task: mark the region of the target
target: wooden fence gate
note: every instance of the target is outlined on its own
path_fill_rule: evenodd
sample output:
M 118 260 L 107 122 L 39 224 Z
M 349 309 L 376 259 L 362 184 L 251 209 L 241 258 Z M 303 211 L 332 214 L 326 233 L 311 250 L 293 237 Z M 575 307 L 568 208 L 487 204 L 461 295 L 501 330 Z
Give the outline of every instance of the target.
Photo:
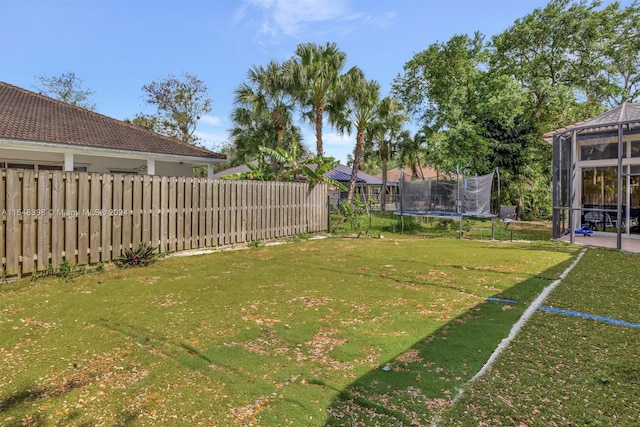
M 0 178 L 0 211 L 2 215 L 0 235 L 0 256 L 3 276 L 23 275 L 52 267 L 57 268 L 63 260 L 73 264 L 86 264 L 109 261 L 122 255 L 124 250 L 144 242 L 158 248 L 161 253 L 237 244 L 326 231 L 328 222 L 327 187 L 321 184 L 311 190 L 307 183 L 294 183 L 220 180 L 205 178 L 136 175 L 7 169 Z

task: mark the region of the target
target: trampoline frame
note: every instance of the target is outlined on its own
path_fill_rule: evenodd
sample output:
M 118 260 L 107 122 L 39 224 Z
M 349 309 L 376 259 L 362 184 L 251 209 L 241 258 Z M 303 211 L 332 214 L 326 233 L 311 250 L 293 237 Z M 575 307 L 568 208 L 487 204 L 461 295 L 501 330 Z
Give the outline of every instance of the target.
M 455 201 L 456 211 L 420 210 L 403 210 L 403 201 L 404 173 L 400 181 L 400 209 L 393 214 L 400 216 L 401 226 L 401 233 L 404 232 L 404 216 L 430 218 L 451 219 L 455 219 L 459 220 L 459 238 L 461 239 L 463 235 L 462 223 L 464 218 L 491 219 L 491 239 L 494 240 L 495 234 L 495 218 L 499 216 L 498 214 L 481 212 L 460 212 L 460 196 L 459 191 L 460 175 L 457 171 L 456 176 L 457 192 Z M 500 175 L 497 167 L 496 172 L 498 195 L 498 207 L 500 204 Z M 439 181 L 437 178 L 436 187 Z M 422 181 L 425 181 L 423 177 Z

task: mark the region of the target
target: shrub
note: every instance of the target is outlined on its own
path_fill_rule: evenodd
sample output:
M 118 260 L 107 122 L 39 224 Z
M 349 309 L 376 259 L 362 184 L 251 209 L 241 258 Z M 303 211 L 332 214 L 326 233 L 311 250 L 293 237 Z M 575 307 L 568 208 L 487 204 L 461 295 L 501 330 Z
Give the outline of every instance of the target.
M 141 242 L 135 249 L 125 249 L 124 256 L 114 259 L 114 263 L 119 267 L 123 267 L 146 266 L 154 262 L 161 255 L 157 252 L 157 248 L 151 246 Z
M 359 195 L 356 195 L 350 203 L 346 200 L 340 202 L 339 207 L 339 211 L 341 215 L 341 219 L 339 224 L 337 224 L 338 227 L 347 222 L 350 226 L 352 231 L 358 232 L 359 237 L 362 233 L 367 234 L 371 225 L 371 220 L 368 205 L 360 199 Z
M 254 240 L 248 243 L 248 247 L 253 248 L 258 248 L 262 246 L 264 246 L 264 242 L 263 242 L 260 240 Z
M 49 264 L 45 270 L 36 270 L 32 273 L 31 278 L 32 282 L 37 280 L 49 277 L 59 277 L 65 279 L 72 279 L 86 274 L 86 267 L 84 266 L 71 264 L 68 260 L 64 259 L 60 264 L 58 268 L 54 268 L 52 264 Z

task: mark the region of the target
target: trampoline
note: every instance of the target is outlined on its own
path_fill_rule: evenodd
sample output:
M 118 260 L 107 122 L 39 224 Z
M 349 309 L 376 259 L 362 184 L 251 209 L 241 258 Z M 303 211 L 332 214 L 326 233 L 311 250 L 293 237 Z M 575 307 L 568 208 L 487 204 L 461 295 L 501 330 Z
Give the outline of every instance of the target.
M 497 175 L 499 189 L 499 175 L 496 171 L 489 174 L 478 176 L 469 176 L 457 174 L 454 179 L 410 181 L 403 175 L 400 181 L 400 196 L 396 208 L 395 214 L 401 218 L 401 231 L 404 231 L 404 217 L 420 217 L 456 219 L 460 221 L 460 237 L 462 237 L 462 219 L 467 218 L 491 219 L 493 228 L 493 219 L 498 216 L 491 212 L 491 192 L 494 180 Z

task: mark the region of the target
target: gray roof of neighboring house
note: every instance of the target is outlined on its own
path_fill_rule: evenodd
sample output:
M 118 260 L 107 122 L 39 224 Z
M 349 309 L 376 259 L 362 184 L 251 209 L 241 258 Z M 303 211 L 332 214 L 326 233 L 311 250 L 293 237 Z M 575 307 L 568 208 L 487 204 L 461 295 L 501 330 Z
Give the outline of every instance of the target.
M 340 164 L 325 174 L 325 176 L 340 182 L 349 182 L 351 178 L 352 167 Z M 359 171 L 357 175 L 357 184 L 374 185 L 382 185 L 382 180 L 379 178 L 361 171 Z M 213 178 L 219 178 L 225 175 L 241 172 L 246 172 L 250 169 L 245 165 L 240 165 L 214 174 Z M 390 181 L 388 185 L 394 185 Z M 252 162 L 252 164 L 257 164 L 257 162 Z
M 222 176 L 236 173 L 247 172 L 249 171 L 249 168 L 244 164 L 242 165 L 241 165 L 226 169 L 216 173 L 213 176 L 213 178 L 221 178 Z M 257 165 L 257 161 L 254 161 L 250 163 L 254 164 L 252 165 Z
M 119 150 L 181 156 L 217 159 L 225 159 L 224 155 L 169 137 L 75 106 L 5 83 L 0 81 L 0 138 L 29 142 L 51 143 L 69 146 Z
M 340 164 L 326 174 L 328 177 L 336 180 L 342 182 L 349 182 L 351 178 L 352 168 L 348 166 Z M 357 178 L 357 183 L 363 183 L 369 185 L 382 185 L 382 181 L 381 179 L 369 174 L 362 171 L 358 171 Z

